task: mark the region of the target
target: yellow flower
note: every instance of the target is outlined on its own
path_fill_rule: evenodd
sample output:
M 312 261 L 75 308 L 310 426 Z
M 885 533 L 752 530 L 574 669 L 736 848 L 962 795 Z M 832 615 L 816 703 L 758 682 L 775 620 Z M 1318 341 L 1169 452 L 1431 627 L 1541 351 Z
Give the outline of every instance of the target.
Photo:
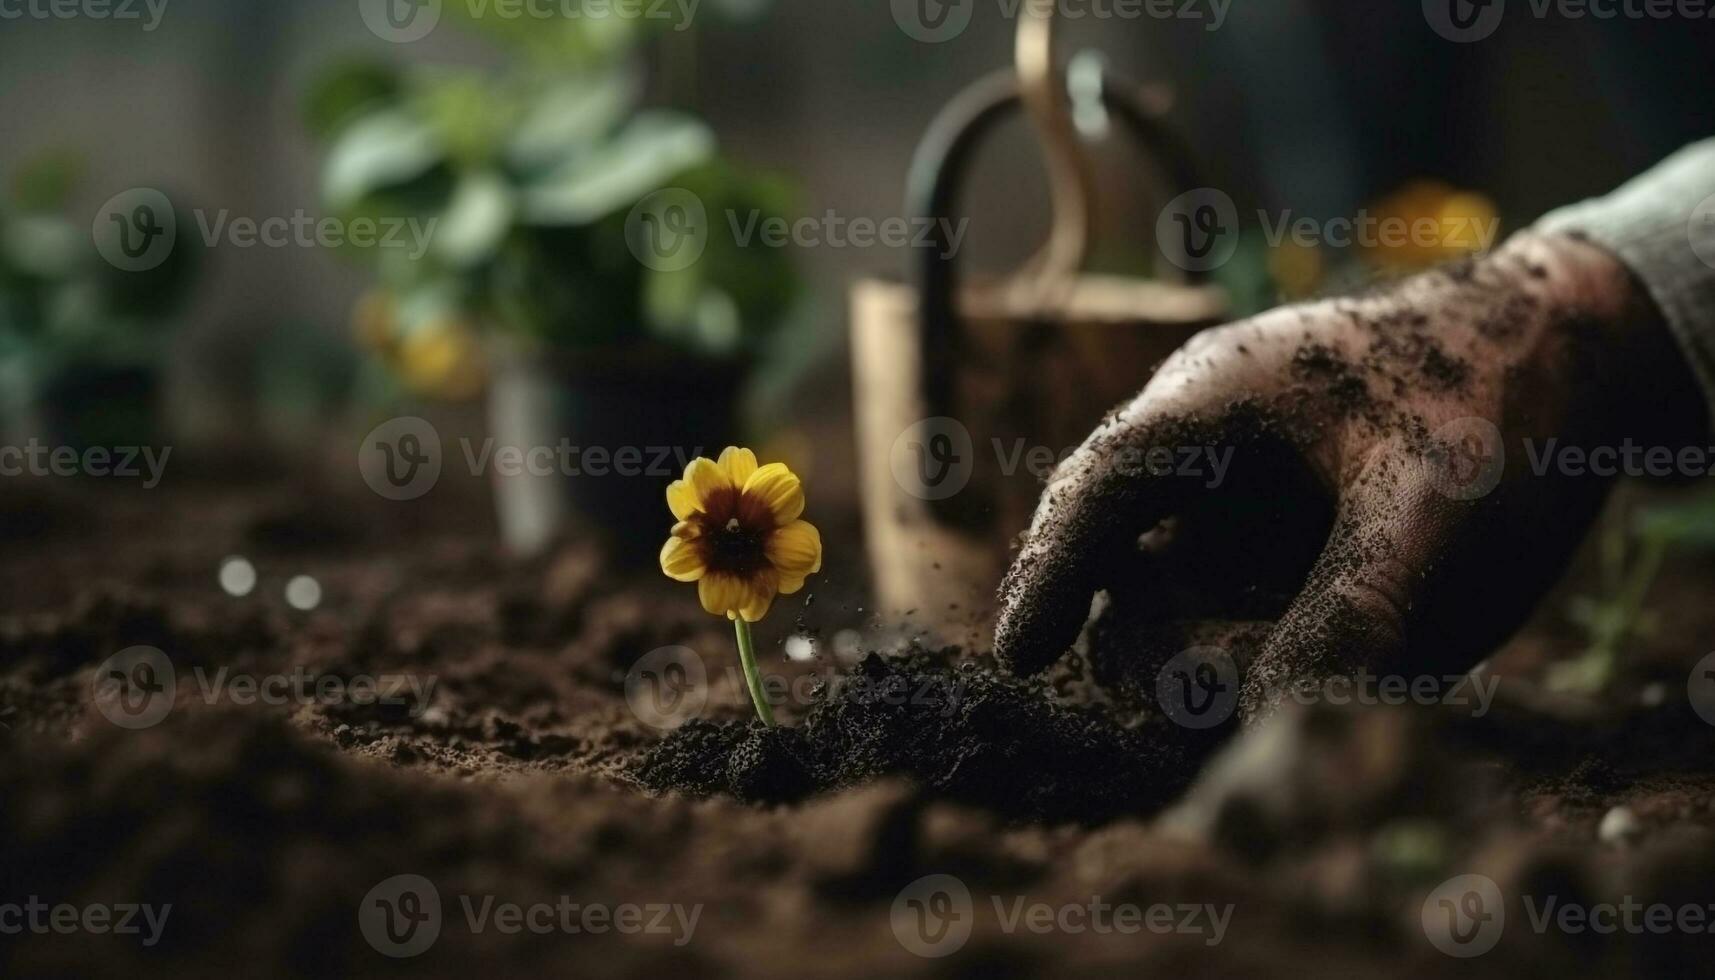
M 408 333 L 398 348 L 398 368 L 407 384 L 418 393 L 458 401 L 467 400 L 480 393 L 486 379 L 486 368 L 480 340 L 471 328 L 456 320 L 441 318 L 429 322 Z
M 728 446 L 717 461 L 701 457 L 691 461 L 682 478 L 667 487 L 667 503 L 677 521 L 659 556 L 663 573 L 678 581 L 697 583 L 700 601 L 707 612 L 753 623 L 763 618 L 777 594 L 791 595 L 801 590 L 808 575 L 821 571 L 822 548 L 818 529 L 800 518 L 806 503 L 799 478 L 780 462 L 759 467 L 752 450 Z

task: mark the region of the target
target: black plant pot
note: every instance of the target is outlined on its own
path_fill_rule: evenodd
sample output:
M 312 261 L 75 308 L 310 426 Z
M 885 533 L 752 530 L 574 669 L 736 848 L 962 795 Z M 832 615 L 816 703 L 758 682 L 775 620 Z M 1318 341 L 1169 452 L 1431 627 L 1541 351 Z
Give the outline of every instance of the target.
M 96 447 L 138 447 L 159 445 L 161 436 L 160 401 L 161 384 L 159 371 L 151 365 L 129 364 L 79 363 L 64 366 L 47 377 L 35 395 L 30 417 L 26 422 L 27 435 L 54 446 L 66 446 L 81 451 Z
M 528 466 L 493 467 L 492 477 L 501 533 L 508 548 L 522 555 L 538 554 L 565 533 L 599 534 L 617 565 L 637 567 L 653 563 L 673 521 L 665 501 L 665 488 L 695 455 L 715 456 L 735 439 L 737 406 L 746 370 L 741 363 L 642 348 L 611 351 L 497 351 L 489 397 L 489 415 L 496 462 L 506 450 L 524 451 Z

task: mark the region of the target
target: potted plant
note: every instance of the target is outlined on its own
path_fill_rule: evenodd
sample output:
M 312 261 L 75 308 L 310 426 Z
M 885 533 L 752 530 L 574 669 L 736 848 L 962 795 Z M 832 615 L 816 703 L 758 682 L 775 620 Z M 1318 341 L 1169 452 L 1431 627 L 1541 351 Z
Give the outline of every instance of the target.
M 359 335 L 416 392 L 457 398 L 487 390 L 491 436 L 498 447 L 551 447 L 554 472 L 494 473 L 502 537 L 511 548 L 530 554 L 552 541 L 573 513 L 627 541 L 652 528 L 667 461 L 729 441 L 742 382 L 764 339 L 781 324 L 797 295 L 797 277 L 784 250 L 740 247 L 713 216 L 730 213 L 775 216 L 788 210 L 790 191 L 780 180 L 747 171 L 720 154 L 710 128 L 691 114 L 644 106 L 638 29 L 627 22 L 573 20 L 488 24 L 510 55 L 504 70 L 347 64 L 326 72 L 307 100 L 310 124 L 329 143 L 321 180 L 325 206 L 346 220 L 415 221 L 426 246 L 370 249 L 378 281 L 353 318 Z M 654 206 L 663 200 L 695 202 L 705 223 L 692 261 L 657 261 Z M 676 233 L 687 212 L 667 209 Z
M 75 156 L 59 152 L 42 156 L 22 166 L 0 204 L 0 393 L 0 423 L 8 442 L 31 441 L 81 450 L 96 447 L 142 446 L 158 444 L 161 359 L 169 319 L 183 298 L 193 262 L 189 243 L 180 239 L 144 268 L 123 269 L 103 260 L 105 223 L 83 226 L 65 215 L 80 170 Z

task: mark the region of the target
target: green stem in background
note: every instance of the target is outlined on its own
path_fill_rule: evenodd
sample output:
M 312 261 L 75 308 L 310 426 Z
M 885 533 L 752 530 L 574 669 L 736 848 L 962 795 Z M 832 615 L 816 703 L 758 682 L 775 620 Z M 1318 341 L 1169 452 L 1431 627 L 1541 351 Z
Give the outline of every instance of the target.
M 759 717 L 767 725 L 771 727 L 775 725 L 771 709 L 765 697 L 761 678 L 755 656 L 750 624 L 741 617 L 734 619 L 735 632 L 740 657 L 748 688 Z

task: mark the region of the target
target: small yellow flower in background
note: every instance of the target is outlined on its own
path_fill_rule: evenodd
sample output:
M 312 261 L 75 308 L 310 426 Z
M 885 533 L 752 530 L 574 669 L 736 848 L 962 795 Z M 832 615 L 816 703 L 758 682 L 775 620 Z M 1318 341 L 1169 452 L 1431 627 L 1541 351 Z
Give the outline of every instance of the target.
M 1371 210 L 1382 223 L 1378 233 L 1388 240 L 1373 243 L 1367 254 L 1373 263 L 1403 273 L 1430 267 L 1462 255 L 1485 251 L 1494 245 L 1500 224 L 1495 204 L 1481 192 L 1459 190 L 1440 180 L 1414 180 L 1373 204 Z
M 667 487 L 667 503 L 677 522 L 659 556 L 663 573 L 677 581 L 697 583 L 699 599 L 705 611 L 733 619 L 743 667 L 760 717 L 768 724 L 773 724 L 756 669 L 748 624 L 764 618 L 776 596 L 794 594 L 803 588 L 807 576 L 821 571 L 822 547 L 818 529 L 800 518 L 806 504 L 800 480 L 782 462 L 759 466 L 752 450 L 728 446 L 716 462 L 702 457 L 692 460 L 681 479 Z
M 486 382 L 486 365 L 481 343 L 474 330 L 458 320 L 437 319 L 422 325 L 406 334 L 397 351 L 397 368 L 409 387 L 420 393 L 453 401 L 469 400 L 480 393 Z

